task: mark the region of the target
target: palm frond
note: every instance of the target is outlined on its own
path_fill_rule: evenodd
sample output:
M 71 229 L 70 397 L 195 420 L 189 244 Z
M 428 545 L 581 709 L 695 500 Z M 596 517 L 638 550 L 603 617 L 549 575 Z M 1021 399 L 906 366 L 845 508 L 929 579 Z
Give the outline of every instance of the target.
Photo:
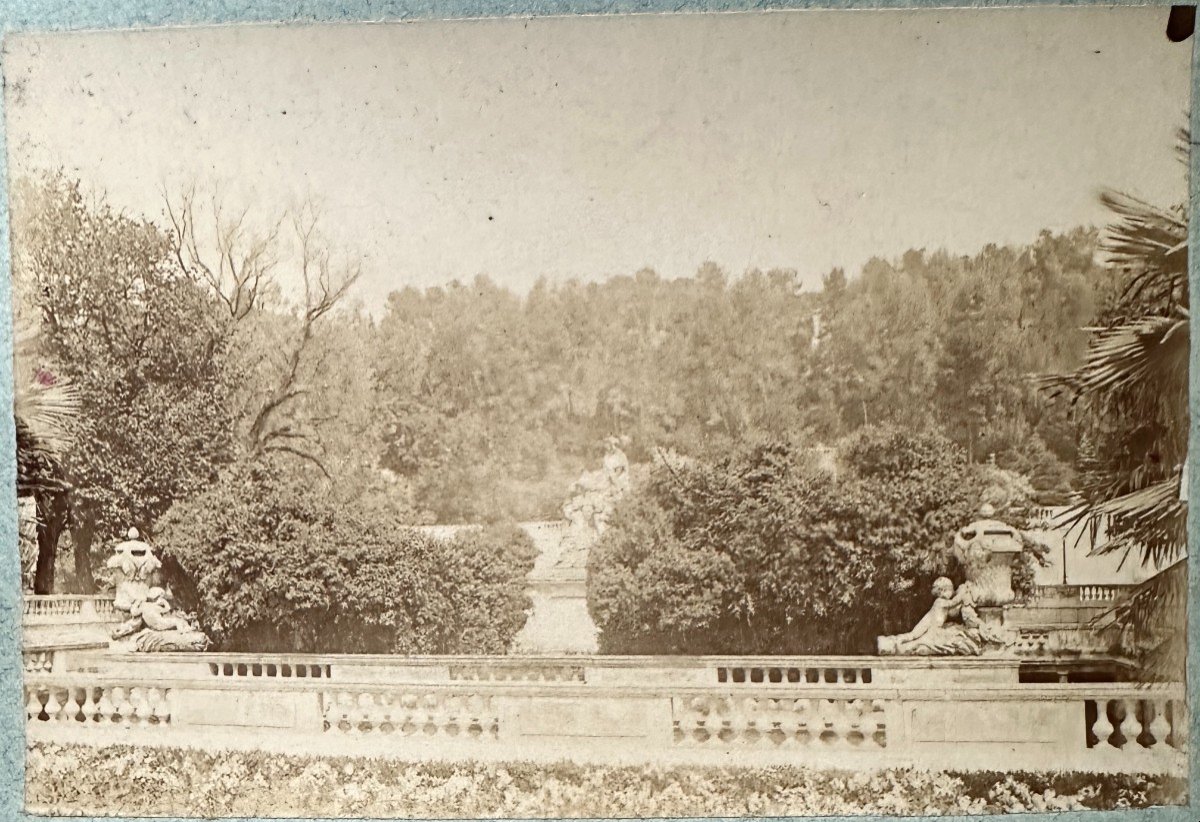
M 1136 586 L 1129 596 L 1095 618 L 1092 625 L 1100 630 L 1119 632 L 1140 656 L 1143 664 L 1143 678 L 1149 681 L 1181 682 L 1186 662 L 1187 563 L 1185 559 L 1180 559 L 1161 572 Z
M 1090 535 L 1091 555 L 1125 554 L 1139 553 L 1143 564 L 1161 569 L 1179 560 L 1186 549 L 1187 505 L 1180 497 L 1181 472 L 1177 470 L 1167 478 L 1117 496 L 1079 503 L 1056 517 L 1056 523 L 1069 533 L 1086 531 Z
M 1101 247 L 1111 265 L 1129 272 L 1129 278 L 1121 296 L 1121 302 L 1132 307 L 1149 299 L 1169 305 L 1186 305 L 1188 256 L 1187 239 L 1187 218 L 1183 210 L 1167 210 L 1159 208 L 1127 194 L 1106 190 L 1100 196 L 1101 203 L 1120 218 L 1106 230 Z
M 25 322 L 18 322 L 14 330 L 14 388 L 13 411 L 17 426 L 19 486 L 28 492 L 43 487 L 58 487 L 62 484 L 59 461 L 70 447 L 72 440 L 72 424 L 79 411 L 79 395 L 69 380 L 55 374 L 40 365 L 38 355 L 38 326 Z
M 1172 316 L 1146 316 L 1107 328 L 1089 329 L 1093 334 L 1084 366 L 1064 379 L 1077 396 L 1104 392 L 1109 393 L 1136 387 L 1141 383 L 1154 382 L 1153 388 L 1180 383 L 1186 384 L 1189 350 L 1190 319 L 1185 312 Z

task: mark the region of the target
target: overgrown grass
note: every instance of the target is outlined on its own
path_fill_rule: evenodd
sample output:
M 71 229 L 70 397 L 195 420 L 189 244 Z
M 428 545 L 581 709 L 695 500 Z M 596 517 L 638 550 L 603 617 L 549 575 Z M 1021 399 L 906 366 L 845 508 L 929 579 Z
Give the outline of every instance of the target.
M 1187 785 L 1180 777 L 1108 776 L 1082 773 L 951 773 L 896 769 L 868 775 L 793 767 L 753 768 L 586 766 L 577 764 L 401 762 L 363 758 L 289 756 L 260 753 L 228 753 L 121 746 L 108 748 L 33 743 L 27 761 L 26 800 L 30 810 L 61 815 L 284 816 L 453 817 L 457 818 L 755 816 L 863 814 L 907 815 L 1134 808 L 1185 802 Z

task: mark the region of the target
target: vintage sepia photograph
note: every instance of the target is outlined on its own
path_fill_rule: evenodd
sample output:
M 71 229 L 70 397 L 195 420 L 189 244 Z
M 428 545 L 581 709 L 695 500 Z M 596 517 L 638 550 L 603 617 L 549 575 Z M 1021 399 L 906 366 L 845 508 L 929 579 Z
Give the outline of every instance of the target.
M 3 48 L 13 321 L 20 566 L 26 811 L 57 816 L 483 818 L 951 815 L 1148 808 L 1189 802 L 1187 689 L 1188 213 L 1192 39 L 1167 37 L 1167 7 L 691 13 L 10 33 Z

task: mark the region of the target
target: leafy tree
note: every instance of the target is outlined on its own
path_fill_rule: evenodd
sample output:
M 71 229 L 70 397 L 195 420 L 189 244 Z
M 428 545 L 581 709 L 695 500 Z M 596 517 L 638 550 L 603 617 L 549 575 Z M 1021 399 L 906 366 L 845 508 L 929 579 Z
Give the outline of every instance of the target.
M 974 518 L 995 478 L 993 469 L 968 464 L 962 451 L 936 433 L 915 434 L 899 428 L 868 428 L 841 444 L 838 475 L 833 477 L 809 450 L 785 441 L 761 442 L 715 463 L 662 458 L 647 482 L 620 507 L 589 560 L 588 601 L 600 631 L 601 650 L 608 653 L 871 653 L 876 635 L 907 630 L 929 605 L 923 593 L 934 577 L 949 570 L 948 548 L 954 530 Z
M 70 532 L 74 547 L 77 584 L 85 591 L 92 588 L 89 554 L 95 536 L 110 537 L 131 524 L 147 527 L 175 501 L 210 483 L 229 456 L 229 416 L 221 372 L 224 353 L 219 318 L 208 295 L 171 265 L 169 239 L 150 223 L 117 213 L 103 202 L 88 204 L 78 184 L 58 175 L 18 186 L 14 200 L 14 274 L 41 320 L 40 355 L 53 362 L 71 383 L 78 398 L 78 411 L 71 419 L 72 447 L 61 456 L 62 471 L 70 486 Z
M 524 576 L 531 570 L 535 551 L 529 538 L 516 527 L 497 526 L 450 540 L 437 540 L 407 527 L 399 516 L 364 499 L 347 504 L 334 501 L 288 464 L 271 463 L 227 472 L 221 482 L 192 499 L 175 506 L 160 523 L 159 543 L 174 574 L 181 600 L 196 609 L 199 620 L 220 647 L 227 650 L 382 653 L 503 653 L 524 623 L 528 603 Z

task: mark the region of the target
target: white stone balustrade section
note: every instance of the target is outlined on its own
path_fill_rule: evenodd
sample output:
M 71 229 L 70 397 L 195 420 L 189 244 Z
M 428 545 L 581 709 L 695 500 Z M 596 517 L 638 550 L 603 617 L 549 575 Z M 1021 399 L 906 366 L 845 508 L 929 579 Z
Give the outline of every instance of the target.
M 67 625 L 97 623 L 113 623 L 121 621 L 121 615 L 115 611 L 113 595 L 38 595 L 23 597 L 23 622 L 27 625 Z
M 424 759 L 510 759 L 723 764 L 733 760 L 752 765 L 796 764 L 850 769 L 913 766 L 936 769 L 1075 770 L 1185 774 L 1188 724 L 1183 687 L 1109 683 L 1018 684 L 1002 661 L 882 659 L 834 660 L 693 658 L 680 660 L 673 670 L 666 658 L 575 659 L 587 680 L 450 679 L 450 668 L 480 661 L 467 658 L 372 658 L 350 666 L 341 658 L 311 657 L 307 663 L 330 673 L 319 677 L 280 677 L 283 664 L 295 666 L 301 658 L 277 662 L 276 676 L 213 675 L 206 654 L 178 655 L 172 663 L 135 655 L 100 671 L 26 675 L 24 696 L 30 739 L 97 744 L 128 742 L 320 754 L 334 753 Z M 872 682 L 771 682 L 771 668 L 867 669 L 872 669 Z M 718 682 L 720 668 L 763 669 L 765 682 Z M 485 660 L 498 671 L 506 667 L 497 660 Z M 365 671 L 380 668 L 373 682 Z
M 717 681 L 721 683 L 742 684 L 842 684 L 851 685 L 871 683 L 873 674 L 871 667 L 829 667 L 826 663 L 815 667 L 803 666 L 760 665 L 750 666 L 718 666 L 717 671 Z
M 1039 586 L 1034 589 L 1033 598 L 1037 600 L 1050 598 L 1075 600 L 1081 603 L 1097 605 L 1114 602 L 1130 590 L 1133 586 L 1116 584 L 1109 585 L 1095 584 L 1088 585 L 1059 585 Z
M 1187 750 L 1186 701 L 1165 697 L 1151 698 L 1132 695 L 1121 698 L 1088 700 L 1086 706 L 1089 728 L 1087 743 L 1088 747 L 1106 754 L 1113 749 L 1134 752 L 1140 748 L 1162 750 L 1168 749 Z
M 108 726 L 137 727 L 157 727 L 169 724 L 172 712 L 172 689 L 158 684 L 141 682 L 101 683 L 82 675 L 58 676 L 51 678 L 27 676 L 24 687 L 26 716 L 29 724 L 48 723 L 54 725 L 84 728 Z
M 448 665 L 448 678 L 453 681 L 514 681 L 537 682 L 570 682 L 581 683 L 586 682 L 586 671 L 583 665 L 566 665 L 554 663 L 536 663 L 508 665 L 496 665 L 485 663 L 463 663 Z
M 323 691 L 321 697 L 323 728 L 329 732 L 357 735 L 365 734 L 432 737 L 436 736 L 497 739 L 499 733 L 499 718 L 492 698 L 486 694 L 421 692 L 398 690 L 364 690 L 360 688 Z
M 212 661 L 207 664 L 212 676 L 225 677 L 254 677 L 312 679 L 329 679 L 331 675 L 331 666 L 327 663 L 317 662 L 290 657 L 269 661 L 249 661 L 244 659 Z
M 726 745 L 737 743 L 778 747 L 857 748 L 882 748 L 886 746 L 886 716 L 884 699 L 762 698 L 751 696 L 716 696 L 705 695 L 672 699 L 674 742 L 681 745 Z
M 174 679 L 327 680 L 337 683 L 391 683 L 511 682 L 568 686 L 582 684 L 610 687 L 679 685 L 698 686 L 716 685 L 759 690 L 768 687 L 830 687 L 852 689 L 878 685 L 950 685 L 975 682 L 1018 683 L 1018 660 L 827 656 L 781 657 L 666 657 L 644 656 L 430 656 L 209 653 L 159 653 L 136 658 L 138 675 Z M 75 656 L 80 665 L 100 671 L 125 672 L 131 663 L 128 655 L 94 652 Z
M 54 650 L 45 649 L 39 650 L 26 651 L 22 653 L 23 668 L 24 674 L 29 674 L 48 673 L 52 671 L 54 666 Z

